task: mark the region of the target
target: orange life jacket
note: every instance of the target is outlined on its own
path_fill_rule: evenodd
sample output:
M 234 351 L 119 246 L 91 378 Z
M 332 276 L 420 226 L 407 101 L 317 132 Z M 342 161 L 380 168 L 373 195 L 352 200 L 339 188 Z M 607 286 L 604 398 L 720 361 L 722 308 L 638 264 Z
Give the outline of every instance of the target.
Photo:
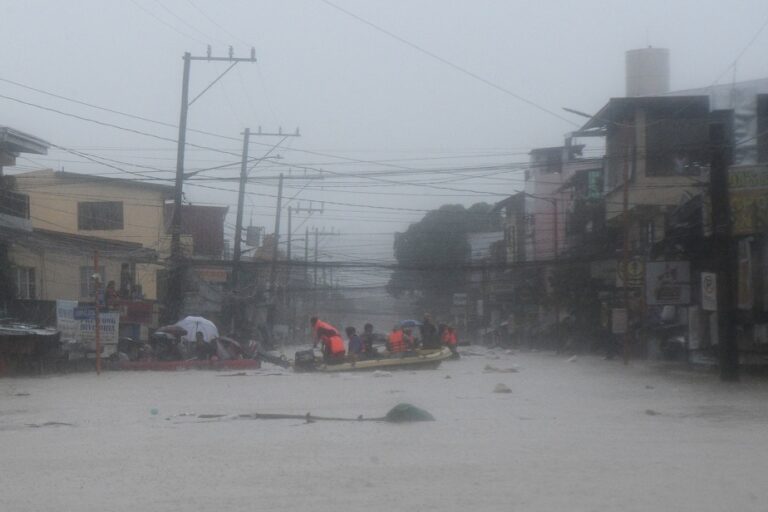
M 340 335 L 336 334 L 331 336 L 322 336 L 321 340 L 326 350 L 326 353 L 334 355 L 345 355 L 345 350 L 344 341 Z
M 455 346 L 457 343 L 457 338 L 455 334 L 455 332 L 452 332 L 446 329 L 443 333 L 442 336 L 442 340 L 441 340 L 445 345 L 450 346 Z
M 317 338 L 318 337 L 318 330 L 321 329 L 332 331 L 337 334 L 340 332 L 336 328 L 329 324 L 323 321 L 318 320 L 312 328 L 313 335 Z
M 389 348 L 391 352 L 402 352 L 406 350 L 405 342 L 402 330 L 395 330 L 390 333 L 389 338 Z

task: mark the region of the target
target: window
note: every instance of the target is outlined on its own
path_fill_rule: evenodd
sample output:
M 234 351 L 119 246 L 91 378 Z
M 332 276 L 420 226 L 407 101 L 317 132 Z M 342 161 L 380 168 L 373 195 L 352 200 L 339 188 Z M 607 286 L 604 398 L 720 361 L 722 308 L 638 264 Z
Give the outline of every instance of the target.
M 78 202 L 78 230 L 118 230 L 123 229 L 123 202 L 113 201 L 111 202 Z
M 30 267 L 16 267 L 16 281 L 17 297 L 20 299 L 36 299 L 36 294 L 35 269 Z
M 94 267 L 90 266 L 80 266 L 80 298 L 93 298 L 94 294 L 94 283 L 92 277 L 94 273 Z M 101 277 L 101 284 L 102 288 L 106 286 L 105 275 L 105 270 L 104 266 L 99 266 L 99 274 Z

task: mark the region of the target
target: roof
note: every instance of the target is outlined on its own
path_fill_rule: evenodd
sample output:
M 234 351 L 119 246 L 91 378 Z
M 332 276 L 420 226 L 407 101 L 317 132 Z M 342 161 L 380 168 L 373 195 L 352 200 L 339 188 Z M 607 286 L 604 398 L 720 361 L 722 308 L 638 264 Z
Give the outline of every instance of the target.
M 574 133 L 575 136 L 604 135 L 604 131 L 609 125 L 632 120 L 636 108 L 642 108 L 658 110 L 671 110 L 675 117 L 687 117 L 691 115 L 700 115 L 701 108 L 709 112 L 709 97 L 705 95 L 695 95 L 693 96 L 652 96 L 611 98 L 606 105 L 585 124 L 581 129 Z
M 494 204 L 493 211 L 498 211 L 508 206 L 511 206 L 515 203 L 524 201 L 525 195 L 526 195 L 524 191 L 520 191 Z
M 41 169 L 43 170 L 32 171 L 24 173 L 15 174 L 16 178 L 23 179 L 29 177 L 51 177 L 52 179 L 61 180 L 71 183 L 85 182 L 90 183 L 96 182 L 157 191 L 162 193 L 167 197 L 172 197 L 175 189 L 174 186 L 157 183 L 146 182 L 133 179 L 121 178 L 116 178 L 104 176 L 76 173 L 65 171 L 55 171 L 51 169 Z
M 47 154 L 47 150 L 51 145 L 43 140 L 33 136 L 9 127 L 0 126 L 0 149 L 13 153 L 20 153 Z
M 122 241 L 41 229 L 34 229 L 30 232 L 22 232 L 0 228 L 0 240 L 5 240 L 19 245 L 46 248 L 53 248 L 79 254 L 90 254 L 97 250 L 107 257 L 115 257 L 127 259 L 133 261 L 152 262 L 157 260 L 157 251 L 145 248 L 139 243 Z

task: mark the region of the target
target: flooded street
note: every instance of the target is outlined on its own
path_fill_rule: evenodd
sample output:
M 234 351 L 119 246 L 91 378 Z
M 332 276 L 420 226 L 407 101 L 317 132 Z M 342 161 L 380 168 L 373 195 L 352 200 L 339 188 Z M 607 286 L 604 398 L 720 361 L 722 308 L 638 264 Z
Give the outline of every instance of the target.
M 768 386 L 763 380 L 723 386 L 714 375 L 664 370 L 640 362 L 627 367 L 587 356 L 573 360 L 545 353 L 509 353 L 468 346 L 462 360 L 445 362 L 438 370 L 337 375 L 295 374 L 266 365 L 259 371 L 235 372 L 104 373 L 0 380 L 0 509 L 5 510 L 155 511 L 248 510 L 374 511 L 379 510 L 598 510 L 763 511 L 767 504 Z M 432 413 L 437 421 L 405 424 L 241 419 L 237 415 L 258 412 L 350 417 L 380 417 L 400 401 L 414 404 Z M 493 392 L 499 383 L 512 392 Z

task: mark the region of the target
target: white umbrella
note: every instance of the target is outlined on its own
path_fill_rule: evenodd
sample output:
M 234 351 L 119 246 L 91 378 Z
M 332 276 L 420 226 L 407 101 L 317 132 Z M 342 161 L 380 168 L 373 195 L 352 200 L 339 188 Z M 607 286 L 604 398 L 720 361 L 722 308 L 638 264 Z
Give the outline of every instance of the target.
M 210 342 L 211 340 L 219 337 L 219 333 L 215 324 L 206 318 L 198 316 L 188 316 L 174 324 L 186 330 L 187 334 L 182 336 L 181 340 L 184 341 L 192 342 L 196 341 L 196 333 L 201 331 L 205 342 Z

